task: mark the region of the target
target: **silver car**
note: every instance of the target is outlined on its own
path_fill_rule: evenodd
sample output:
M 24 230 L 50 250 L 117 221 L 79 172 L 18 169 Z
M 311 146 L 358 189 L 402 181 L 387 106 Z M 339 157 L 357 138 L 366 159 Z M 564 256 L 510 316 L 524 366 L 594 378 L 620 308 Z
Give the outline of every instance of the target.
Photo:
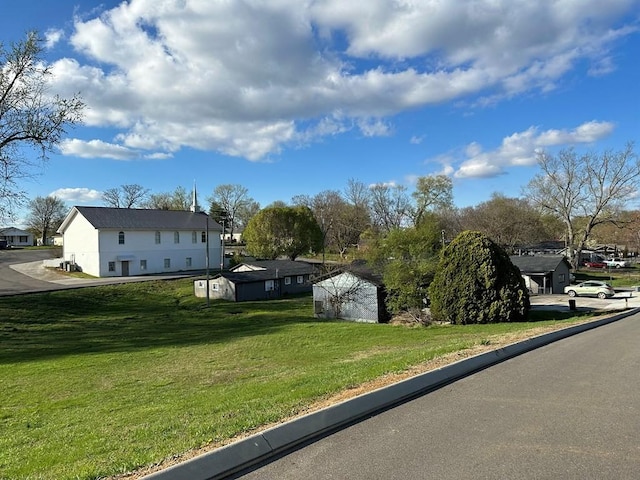
M 600 281 L 590 280 L 575 285 L 571 285 L 564 288 L 565 293 L 572 297 L 579 296 L 596 296 L 602 299 L 612 297 L 615 293 L 615 291 L 608 283 Z

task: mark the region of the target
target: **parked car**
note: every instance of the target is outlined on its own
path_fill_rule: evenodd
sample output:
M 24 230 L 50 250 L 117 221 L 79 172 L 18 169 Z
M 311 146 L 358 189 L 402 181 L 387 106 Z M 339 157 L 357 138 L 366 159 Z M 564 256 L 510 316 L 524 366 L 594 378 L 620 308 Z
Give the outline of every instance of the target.
M 575 285 L 571 285 L 564 288 L 565 293 L 572 297 L 579 296 L 596 296 L 602 299 L 610 297 L 615 294 L 615 290 L 606 282 L 589 280 Z
M 595 261 L 585 261 L 584 265 L 590 268 L 607 268 L 608 265 L 603 261 L 597 260 Z
M 605 260 L 605 262 L 608 267 L 615 268 L 626 268 L 630 266 L 630 263 L 623 259 L 618 257 L 614 258 Z

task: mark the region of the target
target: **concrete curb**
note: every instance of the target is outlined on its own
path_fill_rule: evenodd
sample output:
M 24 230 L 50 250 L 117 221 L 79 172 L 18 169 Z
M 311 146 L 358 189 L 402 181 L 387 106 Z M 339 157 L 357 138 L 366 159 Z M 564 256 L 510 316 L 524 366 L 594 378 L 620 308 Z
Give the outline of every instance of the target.
M 576 334 L 611 323 L 640 312 L 640 307 L 613 316 L 545 334 L 459 361 L 436 370 L 419 375 L 345 401 L 271 428 L 247 438 L 146 476 L 144 480 L 219 480 L 283 453 L 303 443 L 317 438 L 364 419 L 382 411 L 434 390 L 503 361 Z

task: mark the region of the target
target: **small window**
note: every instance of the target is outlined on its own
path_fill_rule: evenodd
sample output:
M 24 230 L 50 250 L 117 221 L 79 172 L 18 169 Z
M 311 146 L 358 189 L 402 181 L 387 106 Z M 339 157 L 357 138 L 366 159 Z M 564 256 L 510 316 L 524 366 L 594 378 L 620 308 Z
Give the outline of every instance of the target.
M 111 272 L 115 272 L 116 266 L 115 262 L 111 261 L 109 262 L 108 263 L 108 271 Z
M 191 267 L 192 265 L 192 258 L 190 257 L 186 257 L 186 267 Z
M 565 274 L 559 274 L 558 280 L 562 283 L 565 282 Z
M 147 260 L 140 260 L 140 269 L 141 271 L 145 271 L 147 268 Z
M 195 244 L 197 243 L 197 233 L 196 231 L 192 231 L 192 243 Z
M 174 242 L 175 244 L 179 244 L 180 242 L 180 235 L 178 231 L 175 231 L 174 234 Z
M 290 285 L 291 283 L 291 277 L 285 277 L 284 280 L 285 285 Z
M 217 283 L 211 283 L 211 290 L 214 291 L 218 291 L 219 289 L 219 284 Z
M 202 231 L 204 232 L 201 232 L 201 243 L 206 243 L 206 232 Z
M 170 258 L 165 258 L 164 261 L 164 268 L 168 269 L 169 267 L 170 269 L 171 265 Z
M 161 233 L 160 231 L 156 231 L 155 234 L 155 244 L 160 244 L 161 242 Z
M 121 245 L 125 244 L 125 235 L 123 231 L 120 231 L 118 235 L 118 243 Z
M 274 289 L 274 281 L 272 280 L 268 280 L 266 281 L 265 282 L 265 291 L 273 291 Z
M 297 278 L 297 282 L 298 284 L 302 284 L 304 281 L 304 277 L 302 275 L 298 275 Z

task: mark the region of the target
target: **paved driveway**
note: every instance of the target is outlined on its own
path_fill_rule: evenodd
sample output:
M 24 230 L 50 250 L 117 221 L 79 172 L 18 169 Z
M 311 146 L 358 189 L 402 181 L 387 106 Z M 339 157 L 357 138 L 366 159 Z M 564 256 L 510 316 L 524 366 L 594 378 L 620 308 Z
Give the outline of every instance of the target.
M 554 343 L 506 361 L 326 437 L 239 478 L 246 480 L 342 479 L 359 480 L 382 479 L 388 480 L 533 479 L 637 479 L 640 471 L 640 398 L 638 394 L 640 355 L 640 314 Z
M 55 289 L 60 287 L 47 281 L 20 273 L 13 269 L 10 265 L 14 265 L 33 262 L 55 257 L 55 250 L 46 250 L 6 249 L 0 251 L 0 295 L 11 295 L 21 293 L 43 291 Z
M 179 272 L 160 275 L 154 275 L 123 277 L 93 278 L 82 278 L 64 275 L 50 270 L 43 267 L 42 260 L 55 257 L 55 250 L 30 250 L 11 249 L 7 250 L 0 250 L 0 296 L 39 292 L 99 285 L 125 283 L 155 280 L 163 280 L 190 277 L 203 276 L 205 272 L 192 271 L 188 272 Z

